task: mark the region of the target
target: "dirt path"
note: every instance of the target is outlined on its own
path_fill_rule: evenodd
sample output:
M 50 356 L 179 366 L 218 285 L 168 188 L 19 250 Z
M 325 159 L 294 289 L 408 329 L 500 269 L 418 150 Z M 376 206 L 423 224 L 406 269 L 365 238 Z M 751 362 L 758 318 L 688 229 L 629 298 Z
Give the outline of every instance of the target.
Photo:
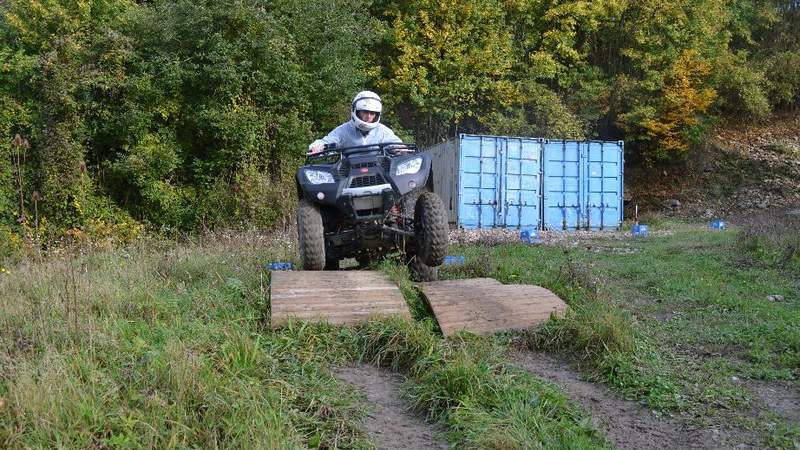
M 770 381 L 750 380 L 745 383 L 752 394 L 756 403 L 756 408 L 766 412 L 772 413 L 790 422 L 795 422 L 800 423 L 800 390 L 796 384 L 790 381 Z
M 755 436 L 747 432 L 715 428 L 707 429 L 691 429 L 679 420 L 655 416 L 652 412 L 637 403 L 621 399 L 604 386 L 580 380 L 580 375 L 566 363 L 546 354 L 521 352 L 513 355 L 513 361 L 521 367 L 537 376 L 548 380 L 561 387 L 570 398 L 577 402 L 592 416 L 593 424 L 602 431 L 616 449 L 751 449 L 760 448 Z
M 356 366 L 338 369 L 335 374 L 340 379 L 360 389 L 367 397 L 366 406 L 369 410 L 365 425 L 367 432 L 377 448 L 382 450 L 399 449 L 418 450 L 450 448 L 435 427 L 409 411 L 399 395 L 402 378 L 398 375 L 367 365 Z

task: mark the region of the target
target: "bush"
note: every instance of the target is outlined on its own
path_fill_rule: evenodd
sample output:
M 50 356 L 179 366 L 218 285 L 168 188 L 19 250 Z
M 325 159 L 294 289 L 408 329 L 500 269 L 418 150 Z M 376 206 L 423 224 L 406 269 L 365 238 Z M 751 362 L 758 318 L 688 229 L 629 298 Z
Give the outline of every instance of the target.
M 10 227 L 0 224 L 0 267 L 3 267 L 3 260 L 9 260 L 12 262 L 19 258 L 24 247 L 24 242 L 14 230 Z
M 503 135 L 530 136 L 552 138 L 581 139 L 585 137 L 585 124 L 574 114 L 568 108 L 557 94 L 543 86 L 536 84 L 522 89 L 523 93 L 519 98 L 524 100 L 521 104 L 501 112 L 495 112 L 487 116 L 483 121 L 487 131 L 492 134 Z
M 106 219 L 122 210 L 137 221 L 171 229 L 192 230 L 199 226 L 227 225 L 238 220 L 269 226 L 291 211 L 292 196 L 287 195 L 286 176 L 302 161 L 303 147 L 318 129 L 329 129 L 351 94 L 361 89 L 366 75 L 364 47 L 374 36 L 364 31 L 362 11 L 350 0 L 324 4 L 293 0 L 269 5 L 257 0 L 131 2 L 126 0 L 99 0 L 88 6 L 56 1 L 43 6 L 32 0 L 17 0 L 0 7 L 0 223 L 13 224 L 18 212 L 9 146 L 13 134 L 24 134 L 31 146 L 24 168 L 26 208 L 33 209 L 29 199 L 35 190 L 43 196 L 38 215 L 47 218 L 52 230 L 86 230 L 100 220 L 107 224 L 124 223 Z
M 767 60 L 766 67 L 768 76 L 770 97 L 773 103 L 776 107 L 787 108 L 792 108 L 800 106 L 800 50 L 778 53 Z
M 669 159 L 684 156 L 703 133 L 705 114 L 717 96 L 716 91 L 708 86 L 706 79 L 712 68 L 695 50 L 684 50 L 672 65 L 658 93 L 655 104 L 640 105 L 619 116 L 619 124 L 628 134 L 628 138 L 635 143 L 646 160 L 652 161 Z
M 763 71 L 749 66 L 743 55 L 731 55 L 722 59 L 716 69 L 716 77 L 717 91 L 719 95 L 717 102 L 718 108 L 729 115 L 758 118 L 765 118 L 771 111 L 770 101 L 767 96 L 768 92 L 768 83 Z

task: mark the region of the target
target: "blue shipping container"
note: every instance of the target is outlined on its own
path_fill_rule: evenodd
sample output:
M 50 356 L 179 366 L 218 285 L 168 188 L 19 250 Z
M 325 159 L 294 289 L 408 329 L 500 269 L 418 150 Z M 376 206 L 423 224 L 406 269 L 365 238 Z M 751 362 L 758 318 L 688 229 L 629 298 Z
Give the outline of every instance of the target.
M 543 196 L 543 227 L 547 229 L 562 230 L 619 228 L 622 222 L 623 210 L 623 142 L 559 140 L 546 140 L 543 144 L 544 179 Z
M 434 191 L 442 198 L 448 210 L 448 218 L 452 227 L 473 228 L 490 228 L 495 227 L 547 229 L 618 229 L 622 221 L 622 186 L 623 142 L 577 141 L 563 140 L 559 141 L 534 138 L 462 134 L 458 137 L 428 149 L 432 155 Z

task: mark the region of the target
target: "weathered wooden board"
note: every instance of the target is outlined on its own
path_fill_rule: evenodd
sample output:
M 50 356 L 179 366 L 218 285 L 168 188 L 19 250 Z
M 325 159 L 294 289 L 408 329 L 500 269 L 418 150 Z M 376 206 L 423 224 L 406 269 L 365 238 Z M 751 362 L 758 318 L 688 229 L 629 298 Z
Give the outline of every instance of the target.
M 401 291 L 386 275 L 376 271 L 272 271 L 271 276 L 270 292 L 271 304 L 271 323 L 273 328 L 283 325 L 291 318 L 313 321 L 324 321 L 334 324 L 349 324 L 368 319 L 393 315 L 400 315 L 410 319 L 410 314 Z
M 451 335 L 461 330 L 466 330 L 479 334 L 486 334 L 499 331 L 529 328 L 545 322 L 553 312 L 559 316 L 566 311 L 567 305 L 558 297 L 550 291 L 542 287 L 529 285 L 504 285 L 495 280 L 486 278 L 451 280 L 425 283 L 421 284 L 422 292 L 430 305 L 445 336 Z

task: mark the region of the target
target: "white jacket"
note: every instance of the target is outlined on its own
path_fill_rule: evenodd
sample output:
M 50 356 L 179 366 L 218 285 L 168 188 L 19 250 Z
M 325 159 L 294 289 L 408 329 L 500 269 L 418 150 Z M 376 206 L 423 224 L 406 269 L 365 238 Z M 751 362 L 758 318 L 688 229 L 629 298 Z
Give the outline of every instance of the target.
M 324 144 L 336 144 L 338 148 L 346 147 L 387 143 L 402 143 L 401 139 L 395 135 L 393 131 L 388 127 L 380 123 L 373 129 L 366 133 L 363 132 L 357 128 L 352 120 L 351 120 L 333 129 L 327 136 L 313 142 L 312 145 L 319 143 Z

